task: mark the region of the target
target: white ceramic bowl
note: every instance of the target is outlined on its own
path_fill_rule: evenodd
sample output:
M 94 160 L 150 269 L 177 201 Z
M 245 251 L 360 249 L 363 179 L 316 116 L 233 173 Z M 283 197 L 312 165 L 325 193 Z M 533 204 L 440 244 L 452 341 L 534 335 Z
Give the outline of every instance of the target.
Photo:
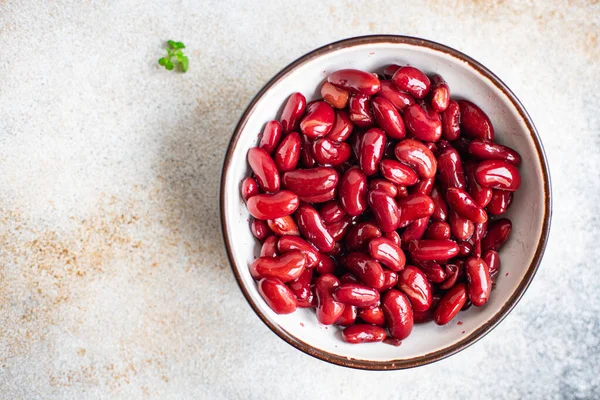
M 322 360 L 350 367 L 369 369 L 402 369 L 426 364 L 454 354 L 482 337 L 499 323 L 517 303 L 529 285 L 540 262 L 548 236 L 551 214 L 551 198 L 549 174 L 541 142 L 530 118 L 513 93 L 492 73 L 473 59 L 449 47 L 417 38 L 384 35 L 353 38 L 330 44 L 301 57 L 277 74 L 256 96 L 247 108 L 234 132 L 225 159 L 221 183 L 221 214 L 224 239 L 234 274 L 246 298 L 259 317 L 280 337 L 295 347 Z M 257 145 L 259 134 L 267 121 L 278 118 L 284 103 L 291 93 L 298 91 L 304 94 L 308 101 L 318 98 L 321 84 L 330 72 L 345 68 L 379 71 L 389 63 L 413 65 L 428 74 L 440 73 L 448 83 L 453 97 L 471 100 L 482 108 L 491 119 L 495 128 L 497 141 L 518 150 L 523 158 L 520 168 L 522 183 L 506 216 L 512 220 L 513 225 L 511 237 L 501 250 L 502 268 L 489 302 L 483 307 L 470 307 L 443 328 L 432 323 L 415 325 L 412 334 L 398 347 L 383 343 L 353 345 L 342 341 L 339 327 L 319 325 L 312 309 L 299 309 L 290 315 L 277 315 L 263 301 L 247 267 L 260 253 L 260 245 L 250 232 L 248 221 L 250 216 L 240 195 L 240 181 L 250 173 L 246 160 L 247 149 Z

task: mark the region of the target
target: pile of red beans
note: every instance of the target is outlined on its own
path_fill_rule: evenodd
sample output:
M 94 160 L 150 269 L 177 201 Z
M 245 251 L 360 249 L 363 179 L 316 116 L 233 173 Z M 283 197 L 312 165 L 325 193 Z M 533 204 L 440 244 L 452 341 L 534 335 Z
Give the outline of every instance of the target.
M 499 249 L 507 240 L 511 230 L 511 220 L 497 217 L 506 211 L 520 185 L 519 164 L 522 158 L 515 150 L 494 142 L 494 130 L 489 118 L 479 107 L 467 100 L 451 100 L 449 87 L 440 75 L 428 76 L 412 66 L 388 65 L 382 75 L 351 69 L 340 70 L 331 74 L 321 88 L 322 99 L 308 103 L 302 94 L 294 93 L 288 99 L 280 119 L 266 123 L 259 145 L 249 150 L 247 158 L 253 174 L 242 181 L 242 195 L 252 216 L 251 231 L 262 244 L 261 254 L 249 267 L 264 300 L 278 314 L 288 314 L 300 307 L 315 308 L 317 320 L 323 325 L 336 324 L 343 327 L 342 338 L 349 343 L 402 340 L 410 334 L 414 323 L 432 321 L 443 326 L 469 306 L 483 306 L 491 296 L 492 280 L 500 270 Z

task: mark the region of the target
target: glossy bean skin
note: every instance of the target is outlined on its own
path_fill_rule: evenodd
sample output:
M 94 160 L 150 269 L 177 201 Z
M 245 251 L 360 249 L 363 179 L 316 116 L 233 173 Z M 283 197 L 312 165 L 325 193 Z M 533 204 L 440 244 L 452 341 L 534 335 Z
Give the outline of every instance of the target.
M 333 200 L 323 204 L 320 208 L 319 212 L 324 223 L 329 224 L 336 222 L 342 219 L 346 214 L 338 201 Z
M 354 344 L 359 343 L 364 343 L 381 342 L 386 339 L 387 335 L 386 330 L 380 327 L 366 324 L 354 324 L 356 325 L 349 326 L 342 331 L 342 337 L 345 342 Z
M 334 222 L 330 224 L 326 224 L 326 228 L 332 237 L 335 242 L 338 242 L 344 238 L 346 234 L 352 223 L 352 217 L 345 215 L 340 221 Z
M 482 258 L 485 262 L 488 267 L 490 276 L 493 277 L 498 274 L 501 266 L 501 260 L 498 252 L 490 249 L 483 253 Z
M 441 221 L 435 221 L 430 224 L 425 233 L 425 236 L 427 239 L 444 240 L 450 239 L 451 235 L 451 228 L 449 224 L 445 222 Z
M 448 108 L 450 100 L 450 91 L 448 86 L 445 80 L 441 76 L 436 74 L 432 76 L 431 81 L 431 104 L 435 111 L 440 113 L 444 111 Z
M 278 146 L 280 142 L 283 135 L 283 129 L 279 121 L 270 121 L 266 123 L 262 133 L 261 139 L 259 143 L 259 147 L 263 148 L 270 154 L 272 154 Z
M 488 187 L 481 186 L 477 181 L 475 177 L 475 171 L 477 167 L 477 164 L 470 162 L 464 164 L 465 171 L 468 183 L 468 192 L 476 203 L 483 208 L 487 206 L 491 200 L 493 193 L 493 189 Z
M 307 112 L 300 122 L 300 129 L 304 135 L 305 135 L 310 139 L 314 139 L 325 136 L 331 131 L 335 120 L 335 113 L 333 108 L 327 103 L 323 101 L 320 101 L 313 103 L 307 108 Z
M 385 317 L 382 309 L 379 305 L 374 307 L 358 309 L 358 317 L 366 323 L 381 326 L 385 325 Z
M 248 199 L 247 206 L 249 213 L 255 218 L 263 220 L 268 220 L 286 216 L 295 212 L 300 204 L 298 196 L 294 193 L 288 190 L 282 190 L 273 194 L 258 194 Z
M 418 261 L 438 261 L 447 260 L 456 257 L 459 252 L 459 247 L 454 241 L 448 240 L 432 240 L 426 239 L 424 240 L 416 240 L 409 243 L 408 250 L 412 257 L 414 259 Z
M 316 166 L 316 162 L 312 154 L 312 143 L 306 136 L 302 135 L 301 147 L 300 156 L 300 160 L 299 165 L 305 168 L 311 168 Z
M 461 131 L 460 128 L 460 111 L 458 103 L 451 99 L 446 110 L 441 113 L 442 129 L 442 137 L 449 141 L 453 141 L 457 140 L 460 136 Z
M 277 257 L 260 257 L 252 262 L 250 266 L 250 273 L 255 280 L 259 280 L 263 278 L 275 278 L 285 283 L 297 279 L 304 271 L 306 267 L 306 258 L 302 252 L 298 251 L 291 251 L 289 252 Z
M 365 284 L 375 289 L 381 289 L 385 282 L 385 278 L 383 270 L 380 264 L 366 254 L 361 252 L 352 252 L 346 256 L 345 262 L 348 270 Z
M 469 242 L 465 241 L 459 241 L 457 243 L 459 247 L 459 257 L 466 257 L 470 255 L 473 251 L 473 247 Z
M 381 129 L 373 128 L 365 132 L 361 139 L 359 151 L 359 165 L 365 175 L 370 176 L 374 174 L 378 171 L 380 161 L 382 160 L 384 148 L 386 141 L 386 135 Z
M 414 104 L 407 107 L 404 111 L 404 120 L 406 124 L 406 130 L 414 137 L 420 140 L 430 142 L 434 142 L 440 139 L 442 132 L 442 126 L 441 121 L 437 113 L 432 109 L 428 109 L 426 105 Z
M 406 263 L 406 257 L 402 249 L 391 240 L 383 237 L 377 237 L 369 241 L 368 248 L 371 257 L 393 271 L 397 272 L 403 269 Z
M 415 104 L 415 100 L 409 93 L 403 92 L 399 90 L 389 81 L 381 81 L 381 89 L 378 95 L 386 99 L 392 103 L 399 111 L 403 111 L 404 109 L 412 104 Z
M 343 311 L 341 315 L 336 322 L 336 325 L 343 326 L 349 326 L 354 324 L 357 318 L 358 311 L 356 307 L 354 306 L 345 305 L 344 311 Z
M 430 218 L 425 216 L 424 218 L 420 218 L 415 220 L 411 222 L 401 234 L 401 238 L 402 242 L 407 243 L 413 240 L 418 240 L 422 239 L 427 229 Z
M 286 285 L 279 280 L 274 278 L 264 278 L 259 281 L 258 286 L 258 291 L 265 301 L 274 312 L 278 314 L 289 314 L 295 311 L 297 307 L 297 301 L 294 295 Z
M 483 253 L 491 249 L 497 251 L 507 240 L 510 234 L 512 227 L 511 221 L 505 218 L 502 218 L 489 223 L 487 233 L 483 239 L 481 245 Z
M 491 159 L 503 160 L 517 166 L 521 163 L 521 157 L 519 153 L 512 148 L 484 140 L 477 139 L 470 142 L 468 149 L 469 153 L 474 157 L 482 160 Z
M 440 152 L 437 158 L 439 177 L 442 184 L 447 188 L 453 188 L 466 189 L 466 180 L 461 159 L 458 151 L 451 147 L 449 147 Z
M 382 306 L 390 335 L 394 338 L 400 340 L 404 339 L 410 335 L 413 327 L 413 312 L 409 301 L 405 295 L 398 290 L 392 289 L 385 293 L 382 300 Z
M 418 267 L 407 265 L 398 275 L 398 289 L 403 292 L 410 302 L 414 311 L 422 312 L 426 311 L 431 307 L 432 301 L 432 288 L 425 274 Z
M 311 284 L 313 273 L 313 269 L 306 268 L 303 272 L 298 278 L 294 280 L 287 283 L 288 288 L 292 291 L 298 301 L 305 301 L 310 297 L 311 293 Z
M 277 250 L 278 237 L 274 235 L 271 235 L 264 241 L 261 247 L 260 256 L 261 257 L 277 257 L 279 254 Z
M 306 106 L 306 99 L 301 93 L 297 92 L 291 95 L 286 103 L 280 120 L 284 133 L 288 133 L 292 131 L 297 129 L 300 119 L 304 113 Z
M 355 277 L 355 276 L 350 273 L 346 273 L 340 277 L 340 284 L 355 283 L 357 284 L 361 282 Z
M 243 200 L 246 201 L 251 197 L 255 195 L 260 193 L 259 190 L 258 184 L 255 179 L 250 177 L 246 177 L 242 182 L 241 187 L 241 192 Z
M 333 249 L 335 242 L 323 223 L 319 214 L 313 207 L 307 204 L 303 204 L 298 207 L 296 214 L 297 224 L 302 236 L 317 247 L 321 252 L 328 252 Z
M 317 300 L 316 314 L 318 322 L 324 325 L 330 325 L 336 323 L 344 311 L 345 307 L 342 303 L 335 301 L 332 295 L 335 288 L 339 286 L 339 280 L 333 274 L 324 274 L 317 278 L 315 282 L 315 292 Z
M 337 265 L 332 257 L 323 253 L 319 253 L 319 263 L 315 266 L 315 270 L 319 275 L 330 274 L 334 273 Z
M 466 191 L 458 188 L 453 187 L 446 190 L 446 199 L 449 206 L 460 216 L 476 223 L 485 223 L 487 220 L 487 214 L 471 197 Z
M 397 70 L 394 74 L 391 79 L 393 83 L 397 88 L 410 94 L 414 97 L 418 99 L 424 98 L 429 92 L 431 85 L 429 78 L 422 72 L 414 67 L 404 66 Z
M 434 312 L 433 316 L 434 322 L 438 325 L 444 325 L 451 321 L 455 317 L 465 304 L 467 300 L 467 294 L 466 285 L 461 282 L 450 289 L 440 300 Z
M 513 164 L 500 160 L 484 160 L 478 164 L 475 170 L 475 178 L 480 185 L 487 187 L 509 191 L 515 191 L 520 187 L 521 179 L 519 171 Z
M 380 90 L 380 81 L 378 77 L 371 73 L 354 69 L 343 69 L 334 72 L 328 76 L 327 81 L 337 87 L 353 93 L 360 93 L 369 96 L 373 95 Z
M 379 96 L 372 99 L 371 104 L 373 112 L 373 115 L 377 123 L 384 131 L 388 136 L 394 139 L 403 139 L 406 135 L 406 130 L 404 122 L 394 104 L 385 98 Z
M 457 100 L 460 110 L 461 132 L 470 137 L 476 139 L 484 139 L 490 141 L 494 141 L 494 129 L 490 120 L 486 113 L 473 103 L 465 100 Z
M 349 102 L 349 117 L 353 124 L 359 127 L 364 128 L 372 127 L 375 123 L 374 117 L 371 111 L 371 101 L 369 96 L 361 94 L 351 94 Z
M 297 300 L 297 307 L 300 308 L 316 308 L 317 305 L 314 285 L 311 285 L 309 297 L 307 299 L 303 300 Z
M 447 279 L 438 287 L 443 290 L 447 290 L 455 286 L 461 273 L 461 267 L 456 264 L 445 264 L 445 268 Z
M 379 167 L 382 176 L 389 181 L 397 185 L 404 186 L 409 186 L 417 184 L 419 182 L 419 178 L 416 172 L 409 166 L 398 161 L 389 159 L 385 159 L 380 162 Z M 397 188 L 396 193 L 393 197 L 397 196 Z
M 372 239 L 377 238 L 382 236 L 382 232 L 380 228 L 374 224 L 369 222 L 361 222 L 351 227 L 346 237 L 346 246 L 349 251 L 357 250 L 361 250 L 365 248 Z
M 403 186 L 397 186 L 398 191 L 398 195 L 395 197 L 398 199 L 406 197 L 409 195 L 407 188 Z
M 305 255 L 306 259 L 306 268 L 312 268 L 316 267 L 319 263 L 321 259 L 319 252 L 309 243 L 299 236 L 285 235 L 280 237 L 277 243 L 277 250 L 282 254 L 292 251 L 300 251 Z
M 363 308 L 377 305 L 381 299 L 378 291 L 370 287 L 354 283 L 348 283 L 346 284 L 340 284 L 333 292 L 333 297 L 335 300 L 345 304 Z
M 495 189 L 492 191 L 492 196 L 490 201 L 486 208 L 487 212 L 492 215 L 497 216 L 502 214 L 507 211 L 508 207 L 511 205 L 513 197 L 513 192 L 506 191 Z
M 459 240 L 464 241 L 469 240 L 472 236 L 474 232 L 475 228 L 475 224 L 471 221 L 459 215 L 451 209 L 449 216 L 449 223 L 451 230 L 452 235 Z
M 349 138 L 353 131 L 354 125 L 350 119 L 349 113 L 345 110 L 336 110 L 334 124 L 331 130 L 326 137 L 331 140 L 339 142 L 345 141 Z
M 481 256 L 482 252 L 482 247 L 481 243 L 483 238 L 487 232 L 488 222 L 481 224 L 474 224 L 474 232 L 472 237 L 473 251 L 474 255 Z
M 392 243 L 398 247 L 401 247 L 401 239 L 399 234 L 395 231 L 391 232 L 388 232 L 383 235 L 386 239 L 389 239 Z
M 469 298 L 474 306 L 482 306 L 488 301 L 492 288 L 492 283 L 488 266 L 482 258 L 476 257 L 468 257 L 465 263 L 465 271 L 468 283 L 467 288 Z
M 363 213 L 367 207 L 367 177 L 359 168 L 353 167 L 347 171 L 342 177 L 339 184 L 338 191 L 339 201 L 342 208 L 349 216 L 357 216 Z
M 414 194 L 397 200 L 397 204 L 401 212 L 399 227 L 405 227 L 411 222 L 421 218 L 430 217 L 434 210 L 435 206 L 432 199 L 429 196 L 421 194 Z
M 324 193 L 316 195 L 310 196 L 300 196 L 299 199 L 304 202 L 309 203 L 322 203 L 330 201 L 335 198 L 336 194 L 336 188 L 333 188 L 328 191 Z
M 267 222 L 259 219 L 254 219 L 251 223 L 251 232 L 258 240 L 263 241 L 268 237 L 273 234 L 269 227 Z
M 398 191 L 396 185 L 385 179 L 373 179 L 369 181 L 368 186 L 368 191 L 378 190 L 383 192 L 387 195 L 391 197 L 397 197 Z M 386 161 L 385 159 L 381 162 Z
M 431 219 L 435 221 L 446 221 L 448 217 L 448 207 L 445 200 L 438 187 L 434 185 L 434 186 L 430 194 L 430 198 L 431 198 L 434 204 L 434 210 L 431 215 Z
M 397 70 L 401 68 L 401 66 L 397 64 L 390 64 L 383 68 L 383 74 L 386 79 L 391 79 L 391 78 Z M 382 81 L 382 85 L 383 87 L 383 82 L 389 82 L 387 81 Z
M 326 165 L 337 166 L 342 164 L 349 160 L 352 154 L 352 150 L 350 145 L 344 142 L 335 142 L 326 138 L 320 138 L 313 142 L 312 155 L 319 165 Z
M 437 262 L 431 261 L 422 261 L 418 263 L 419 268 L 423 271 L 427 278 L 427 279 L 433 283 L 439 283 L 444 282 L 447 276 L 445 270 Z
M 431 150 L 419 141 L 412 139 L 403 139 L 395 146 L 395 155 L 398 160 L 414 168 L 419 176 L 422 178 L 434 178 L 437 170 L 437 162 Z
M 292 217 L 288 215 L 289 216 L 280 217 L 272 220 L 268 220 L 267 223 L 271 231 L 276 235 L 280 236 L 287 235 L 291 235 L 298 236 L 299 232 L 298 228 Z
M 381 289 L 380 288 L 380 292 L 384 292 L 396 286 L 396 285 L 398 281 L 398 273 L 387 269 L 384 269 L 384 283 Z
M 300 159 L 301 147 L 301 137 L 299 133 L 295 132 L 292 132 L 283 138 L 274 155 L 274 162 L 280 172 L 284 172 L 294 170 L 298 165 Z
M 275 163 L 267 151 L 259 147 L 254 147 L 249 149 L 247 157 L 249 164 L 261 189 L 267 192 L 277 192 L 280 188 L 280 179 L 278 170 Z
M 433 187 L 435 183 L 435 179 L 433 178 L 425 178 L 427 179 L 422 179 L 415 185 L 410 187 L 410 191 L 409 194 L 412 195 L 416 194 L 429 195 L 433 189 Z
M 339 178 L 338 172 L 334 169 L 330 167 L 318 167 L 310 169 L 301 169 L 285 172 L 282 177 L 283 185 L 286 189 L 290 190 L 295 193 L 301 198 L 319 195 L 329 192 L 337 186 Z
M 335 86 L 328 82 L 324 82 L 320 89 L 321 97 L 334 108 L 341 109 L 345 108 L 348 103 L 349 96 L 349 92 L 345 90 L 339 88 Z
M 376 190 L 368 193 L 368 203 L 377 221 L 378 225 L 383 232 L 391 232 L 397 229 L 400 221 L 400 213 L 396 201 L 392 198 L 382 191 Z

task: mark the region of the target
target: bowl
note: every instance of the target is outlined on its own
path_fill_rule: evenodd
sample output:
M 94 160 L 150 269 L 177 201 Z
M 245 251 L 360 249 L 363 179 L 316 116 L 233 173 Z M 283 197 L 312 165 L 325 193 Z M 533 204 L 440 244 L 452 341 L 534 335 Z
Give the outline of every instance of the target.
M 226 250 L 236 279 L 251 308 L 275 334 L 296 348 L 321 360 L 348 367 L 375 370 L 402 369 L 424 365 L 457 353 L 483 337 L 502 321 L 515 306 L 531 282 L 540 263 L 548 238 L 551 216 L 551 192 L 549 172 L 541 141 L 534 125 L 522 104 L 500 79 L 477 61 L 454 49 L 428 40 L 405 36 L 378 35 L 352 38 L 333 43 L 315 50 L 301 57 L 286 67 L 267 83 L 251 101 L 235 129 L 226 153 L 221 181 L 220 206 L 222 228 Z M 267 121 L 279 118 L 283 105 L 291 93 L 299 91 L 310 101 L 319 97 L 320 86 L 329 73 L 339 69 L 351 68 L 380 72 L 384 66 L 391 63 L 413 65 L 428 74 L 439 73 L 448 83 L 453 97 L 471 100 L 482 108 L 491 119 L 495 128 L 497 141 L 519 151 L 523 159 L 521 166 L 522 185 L 506 215 L 513 223 L 511 236 L 501 250 L 502 266 L 489 302 L 484 307 L 472 307 L 462 312 L 446 326 L 437 326 L 433 322 L 415 325 L 412 334 L 397 347 L 385 343 L 351 344 L 342 341 L 340 327 L 319 325 L 313 309 L 300 309 L 289 315 L 276 315 L 262 299 L 247 267 L 260 253 L 260 244 L 251 234 L 248 222 L 250 217 L 240 193 L 240 181 L 250 173 L 246 158 L 248 149 L 257 145 L 259 134 Z

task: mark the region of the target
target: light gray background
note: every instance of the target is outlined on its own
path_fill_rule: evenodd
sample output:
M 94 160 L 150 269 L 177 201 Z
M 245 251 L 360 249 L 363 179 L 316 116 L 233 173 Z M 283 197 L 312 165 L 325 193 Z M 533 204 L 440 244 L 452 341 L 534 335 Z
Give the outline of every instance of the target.
M 0 398 L 141 398 L 274 399 L 340 396 L 347 398 L 600 398 L 599 237 L 600 153 L 599 45 L 600 5 L 597 1 L 387 1 L 336 2 L 116 1 L 0 0 Z M 281 68 L 308 51 L 340 38 L 373 33 L 392 33 L 419 36 L 447 44 L 474 57 L 500 76 L 523 102 L 539 129 L 549 159 L 554 189 L 554 214 L 551 238 L 541 268 L 526 295 L 509 317 L 482 341 L 447 360 L 413 370 L 385 373 L 350 370 L 320 362 L 290 347 L 267 329 L 246 303 L 231 274 L 223 248 L 218 217 L 218 185 L 223 156 L 234 125 L 255 92 Z M 164 52 L 164 41 L 171 38 L 186 43 L 191 67 L 187 74 L 164 71 L 155 62 Z

